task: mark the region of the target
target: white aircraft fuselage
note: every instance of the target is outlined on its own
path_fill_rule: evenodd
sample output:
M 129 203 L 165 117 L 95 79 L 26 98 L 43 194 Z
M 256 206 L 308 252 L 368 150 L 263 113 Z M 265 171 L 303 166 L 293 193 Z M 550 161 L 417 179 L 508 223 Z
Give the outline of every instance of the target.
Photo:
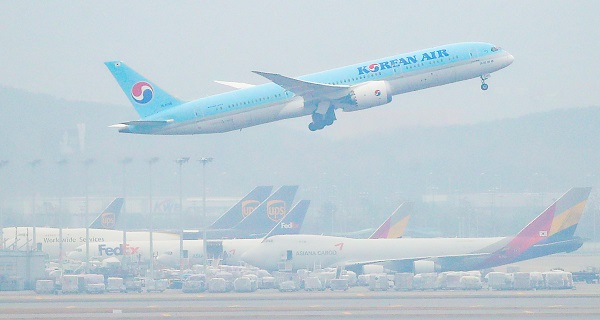
M 283 235 L 270 237 L 260 244 L 246 251 L 242 257 L 243 261 L 260 268 L 268 270 L 278 270 L 280 263 L 291 262 L 293 269 L 311 269 L 316 266 L 327 267 L 347 266 L 357 263 L 365 264 L 398 260 L 446 256 L 464 255 L 480 251 L 497 243 L 505 238 L 410 238 L 388 239 L 354 239 L 350 238 L 316 235 Z
M 6 248 L 13 248 L 17 250 L 34 249 L 33 242 L 33 227 L 7 227 L 3 229 L 3 240 Z M 59 228 L 37 227 L 36 232 L 37 241 L 41 246 L 41 251 L 49 255 L 49 259 L 58 259 L 60 254 L 60 244 L 61 240 Z M 86 228 L 62 228 L 62 247 L 63 257 L 69 252 L 82 245 L 85 249 L 86 237 Z M 118 230 L 96 229 L 89 228 L 89 235 L 90 249 L 98 243 L 111 242 L 118 242 L 122 243 L 123 235 L 123 231 Z M 149 241 L 149 232 L 145 231 L 127 231 L 127 241 Z M 152 237 L 156 240 L 178 240 L 180 235 L 160 232 L 154 232 Z

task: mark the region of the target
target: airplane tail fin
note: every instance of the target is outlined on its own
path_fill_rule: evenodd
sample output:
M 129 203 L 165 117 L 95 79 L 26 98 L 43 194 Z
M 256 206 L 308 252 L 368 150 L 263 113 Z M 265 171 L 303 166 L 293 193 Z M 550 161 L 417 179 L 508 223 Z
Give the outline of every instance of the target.
M 484 265 L 501 265 L 512 262 L 530 248 L 537 244 L 566 239 L 572 237 L 579 220 L 581 217 L 587 203 L 591 188 L 572 188 L 533 220 L 505 245 L 493 253 L 484 263 Z
M 573 237 L 579 222 L 582 216 L 588 201 L 592 187 L 579 187 L 570 189 L 558 202 L 555 209 L 554 218 L 546 240 L 545 242 L 549 242 L 562 241 L 570 239 Z
M 282 186 L 264 201 L 250 214 L 237 224 L 234 228 L 252 234 L 266 234 L 286 215 L 293 201 L 298 188 L 298 186 Z
M 247 216 L 263 202 L 271 193 L 273 186 L 258 186 L 249 193 L 214 222 L 209 227 L 209 229 L 223 229 L 230 228 L 234 226 Z
M 401 238 L 404 234 L 407 226 L 410 219 L 410 213 L 412 212 L 413 204 L 411 201 L 406 203 L 402 203 L 384 222 L 368 239 L 378 239 L 385 238 L 389 239 L 396 238 Z
M 94 221 L 90 224 L 89 228 L 98 229 L 107 229 L 114 230 L 122 207 L 124 203 L 124 198 L 115 198 Z
M 116 80 L 123 91 L 130 101 L 141 118 L 144 118 L 156 113 L 184 103 L 184 102 L 167 93 L 152 82 L 139 74 L 124 63 L 120 61 L 110 61 L 105 64 Z
M 275 226 L 264 238 L 263 240 L 275 235 L 299 234 L 302 225 L 309 206 L 310 204 L 310 200 L 301 200 L 291 209 L 289 213 L 284 216 Z

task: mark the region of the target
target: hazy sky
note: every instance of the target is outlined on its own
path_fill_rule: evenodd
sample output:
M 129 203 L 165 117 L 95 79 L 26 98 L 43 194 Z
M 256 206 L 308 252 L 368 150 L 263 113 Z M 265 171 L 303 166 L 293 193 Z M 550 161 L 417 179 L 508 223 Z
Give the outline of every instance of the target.
M 492 75 L 488 92 L 481 92 L 478 79 L 394 97 L 392 104 L 360 112 L 338 115 L 339 120 L 321 135 L 336 138 L 368 132 L 374 133 L 399 126 L 470 123 L 557 108 L 597 106 L 600 94 L 596 87 L 600 66 L 598 50 L 600 34 L 597 30 L 600 7 L 595 1 L 249 1 L 13 1 L 0 3 L 0 61 L 2 65 L 0 85 L 77 101 L 90 101 L 122 105 L 129 110 L 129 119 L 115 118 L 114 123 L 138 118 L 103 63 L 108 60 L 121 59 L 174 95 L 189 100 L 229 90 L 212 80 L 238 81 L 257 84 L 267 82 L 250 71 L 260 70 L 296 76 L 410 51 L 454 42 L 473 41 L 491 42 L 511 52 L 516 60 L 511 66 Z M 310 120 L 306 118 L 282 122 L 276 125 L 304 131 Z

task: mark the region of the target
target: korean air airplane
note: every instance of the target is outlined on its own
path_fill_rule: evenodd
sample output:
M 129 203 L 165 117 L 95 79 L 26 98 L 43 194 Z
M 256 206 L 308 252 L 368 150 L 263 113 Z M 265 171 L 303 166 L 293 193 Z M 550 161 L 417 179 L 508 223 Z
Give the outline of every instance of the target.
M 395 95 L 480 77 L 482 90 L 489 89 L 486 81 L 492 73 L 510 65 L 515 59 L 510 53 L 492 44 L 475 42 L 446 45 L 388 57 L 294 78 L 274 73 L 254 71 L 258 75 L 267 78 L 271 83 L 256 86 L 244 83 L 216 81 L 237 89 L 233 91 L 186 102 L 178 99 L 167 93 L 154 83 L 139 74 L 120 61 L 111 61 L 105 63 L 136 110 L 141 119 L 111 125 L 124 133 L 173 135 L 214 133 L 226 132 L 289 118 L 311 115 L 312 121 L 308 126 L 311 131 L 320 130 L 336 121 L 335 111 L 339 109 L 346 112 L 361 110 L 390 103 Z

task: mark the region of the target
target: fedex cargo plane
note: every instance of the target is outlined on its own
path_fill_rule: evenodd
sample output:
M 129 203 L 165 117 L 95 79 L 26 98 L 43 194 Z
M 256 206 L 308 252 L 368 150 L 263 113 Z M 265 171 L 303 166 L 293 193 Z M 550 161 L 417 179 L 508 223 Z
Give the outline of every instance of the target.
M 113 257 L 134 256 L 142 261 L 147 261 L 151 258 L 149 241 L 131 241 L 125 245 L 118 241 L 95 242 L 92 255 L 103 259 Z M 241 255 L 247 250 L 260 243 L 263 239 L 243 239 L 208 240 L 207 245 L 208 258 L 220 258 L 225 264 L 239 264 Z M 269 235 L 294 234 L 299 233 L 309 206 L 310 200 L 301 200 L 282 218 L 270 232 Z M 179 265 L 179 240 L 162 240 L 154 242 L 152 257 L 156 257 L 156 261 L 162 265 L 175 266 Z M 194 264 L 203 262 L 203 240 L 184 240 L 184 249 L 187 253 L 190 263 Z M 82 261 L 85 257 L 85 245 L 81 245 L 68 254 L 69 259 Z
M 320 130 L 336 121 L 335 111 L 339 109 L 346 112 L 356 111 L 390 103 L 395 95 L 480 77 L 482 90 L 489 89 L 486 81 L 492 73 L 510 65 L 514 59 L 510 53 L 492 44 L 477 42 L 466 42 L 446 45 L 397 55 L 297 77 L 290 77 L 275 73 L 253 71 L 273 83 L 254 86 L 250 84 L 218 81 L 219 83 L 231 86 L 238 90 L 189 101 L 182 101 L 167 93 L 154 83 L 136 72 L 121 61 L 104 62 L 141 118 L 111 126 L 124 133 L 173 135 L 213 133 L 225 132 L 280 120 L 310 115 L 313 119 L 308 126 L 311 131 Z
M 89 238 L 86 235 L 86 228 L 62 228 L 62 253 L 61 250 L 61 241 L 59 228 L 46 227 L 36 227 L 37 236 L 36 237 L 37 244 L 33 245 L 33 227 L 8 227 L 3 229 L 3 237 L 2 241 L 6 248 L 10 248 L 14 250 L 23 250 L 29 248 L 37 248 L 49 255 L 49 259 L 56 259 L 68 252 L 81 245 L 85 245 L 87 239 L 89 239 L 89 243 L 93 244 L 106 241 L 118 241 L 122 239 L 122 231 L 115 229 L 124 202 L 124 198 L 117 198 L 103 210 L 89 227 Z M 128 233 L 128 239 L 134 241 L 148 239 L 148 232 L 144 231 L 132 231 Z M 156 232 L 153 237 L 158 240 L 178 240 L 180 235 L 160 232 Z

